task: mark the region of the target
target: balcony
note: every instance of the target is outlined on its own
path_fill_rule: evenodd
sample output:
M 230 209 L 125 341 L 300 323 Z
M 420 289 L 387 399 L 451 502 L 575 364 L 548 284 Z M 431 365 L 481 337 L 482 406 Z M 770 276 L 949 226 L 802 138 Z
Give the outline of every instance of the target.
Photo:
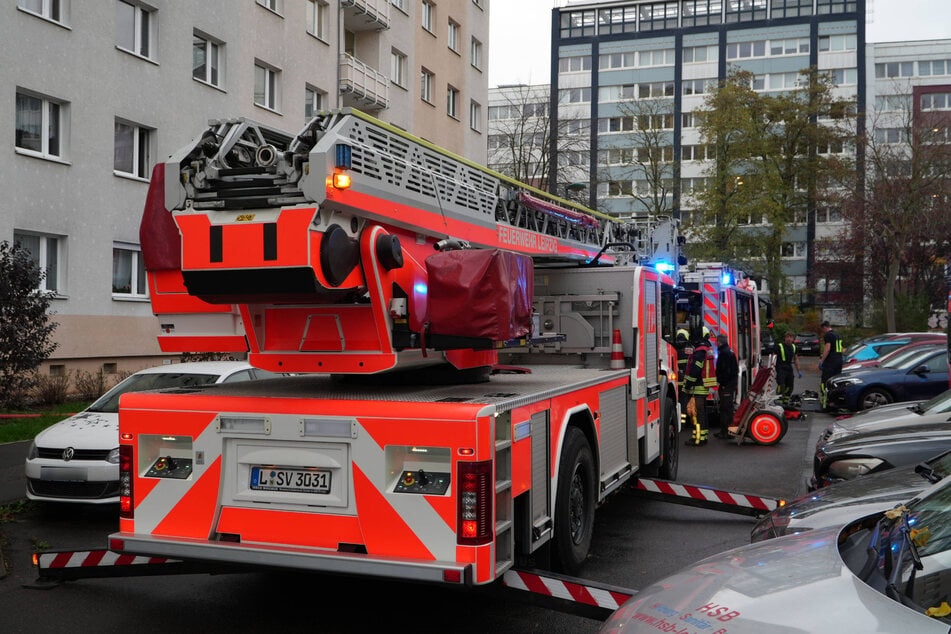
M 388 105 L 388 77 L 347 53 L 343 53 L 340 57 L 340 69 L 339 92 L 342 97 L 343 105 L 367 109 L 385 109 Z
M 341 0 L 341 6 L 344 11 L 344 24 L 346 29 L 354 32 L 363 31 L 389 29 L 389 11 L 390 4 L 389 0 Z

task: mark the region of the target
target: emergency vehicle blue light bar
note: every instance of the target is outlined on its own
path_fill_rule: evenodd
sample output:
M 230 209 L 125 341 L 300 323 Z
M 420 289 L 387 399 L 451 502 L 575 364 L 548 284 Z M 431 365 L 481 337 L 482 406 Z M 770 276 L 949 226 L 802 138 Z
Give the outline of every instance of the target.
M 730 273 L 724 273 L 722 274 L 721 283 L 724 285 L 729 285 L 733 283 L 732 276 Z
M 340 168 L 352 168 L 352 147 L 346 144 L 341 144 L 337 143 L 335 147 L 335 167 Z
M 658 271 L 666 273 L 672 272 L 674 269 L 673 265 L 666 262 L 659 262 L 654 266 Z

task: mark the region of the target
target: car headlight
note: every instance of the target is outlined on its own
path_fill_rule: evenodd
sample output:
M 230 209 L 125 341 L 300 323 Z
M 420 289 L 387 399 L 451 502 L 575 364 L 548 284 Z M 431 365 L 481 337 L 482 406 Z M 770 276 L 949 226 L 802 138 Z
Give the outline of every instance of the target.
M 38 449 L 35 441 L 31 441 L 28 452 L 28 460 L 35 460 L 38 456 Z
M 862 384 L 863 382 L 861 378 L 855 377 L 849 376 L 851 377 L 843 377 L 832 382 L 831 382 L 833 387 L 846 387 L 846 386 Z
M 107 456 L 107 462 L 114 464 L 119 464 L 120 460 L 120 452 L 118 447 L 109 452 Z
M 883 459 L 873 458 L 854 458 L 835 461 L 828 467 L 828 473 L 834 477 L 844 479 L 851 479 L 868 473 L 884 463 Z

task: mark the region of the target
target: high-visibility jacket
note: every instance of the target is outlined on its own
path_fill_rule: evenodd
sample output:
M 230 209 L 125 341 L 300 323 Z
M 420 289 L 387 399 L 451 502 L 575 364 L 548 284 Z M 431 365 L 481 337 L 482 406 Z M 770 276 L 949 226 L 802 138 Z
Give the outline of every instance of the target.
M 795 344 L 786 344 L 783 342 L 777 346 L 778 356 L 778 364 L 785 366 L 791 366 L 792 363 L 796 355 L 796 349 Z
M 687 372 L 684 384 L 685 391 L 689 394 L 704 396 L 708 394 L 711 388 L 717 385 L 716 378 L 715 361 L 711 350 L 708 345 L 703 344 L 696 347 L 688 362 Z

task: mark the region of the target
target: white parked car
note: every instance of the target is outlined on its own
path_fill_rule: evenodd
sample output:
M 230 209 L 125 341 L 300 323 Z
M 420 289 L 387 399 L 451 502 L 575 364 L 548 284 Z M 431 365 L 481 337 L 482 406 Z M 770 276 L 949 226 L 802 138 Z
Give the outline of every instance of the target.
M 118 443 L 118 411 L 120 395 L 129 392 L 233 382 L 275 377 L 279 375 L 255 368 L 246 362 L 196 362 L 164 365 L 140 371 L 123 380 L 83 411 L 53 425 L 39 433 L 31 444 L 25 464 L 28 499 L 54 502 L 105 503 L 118 503 L 119 466 Z

